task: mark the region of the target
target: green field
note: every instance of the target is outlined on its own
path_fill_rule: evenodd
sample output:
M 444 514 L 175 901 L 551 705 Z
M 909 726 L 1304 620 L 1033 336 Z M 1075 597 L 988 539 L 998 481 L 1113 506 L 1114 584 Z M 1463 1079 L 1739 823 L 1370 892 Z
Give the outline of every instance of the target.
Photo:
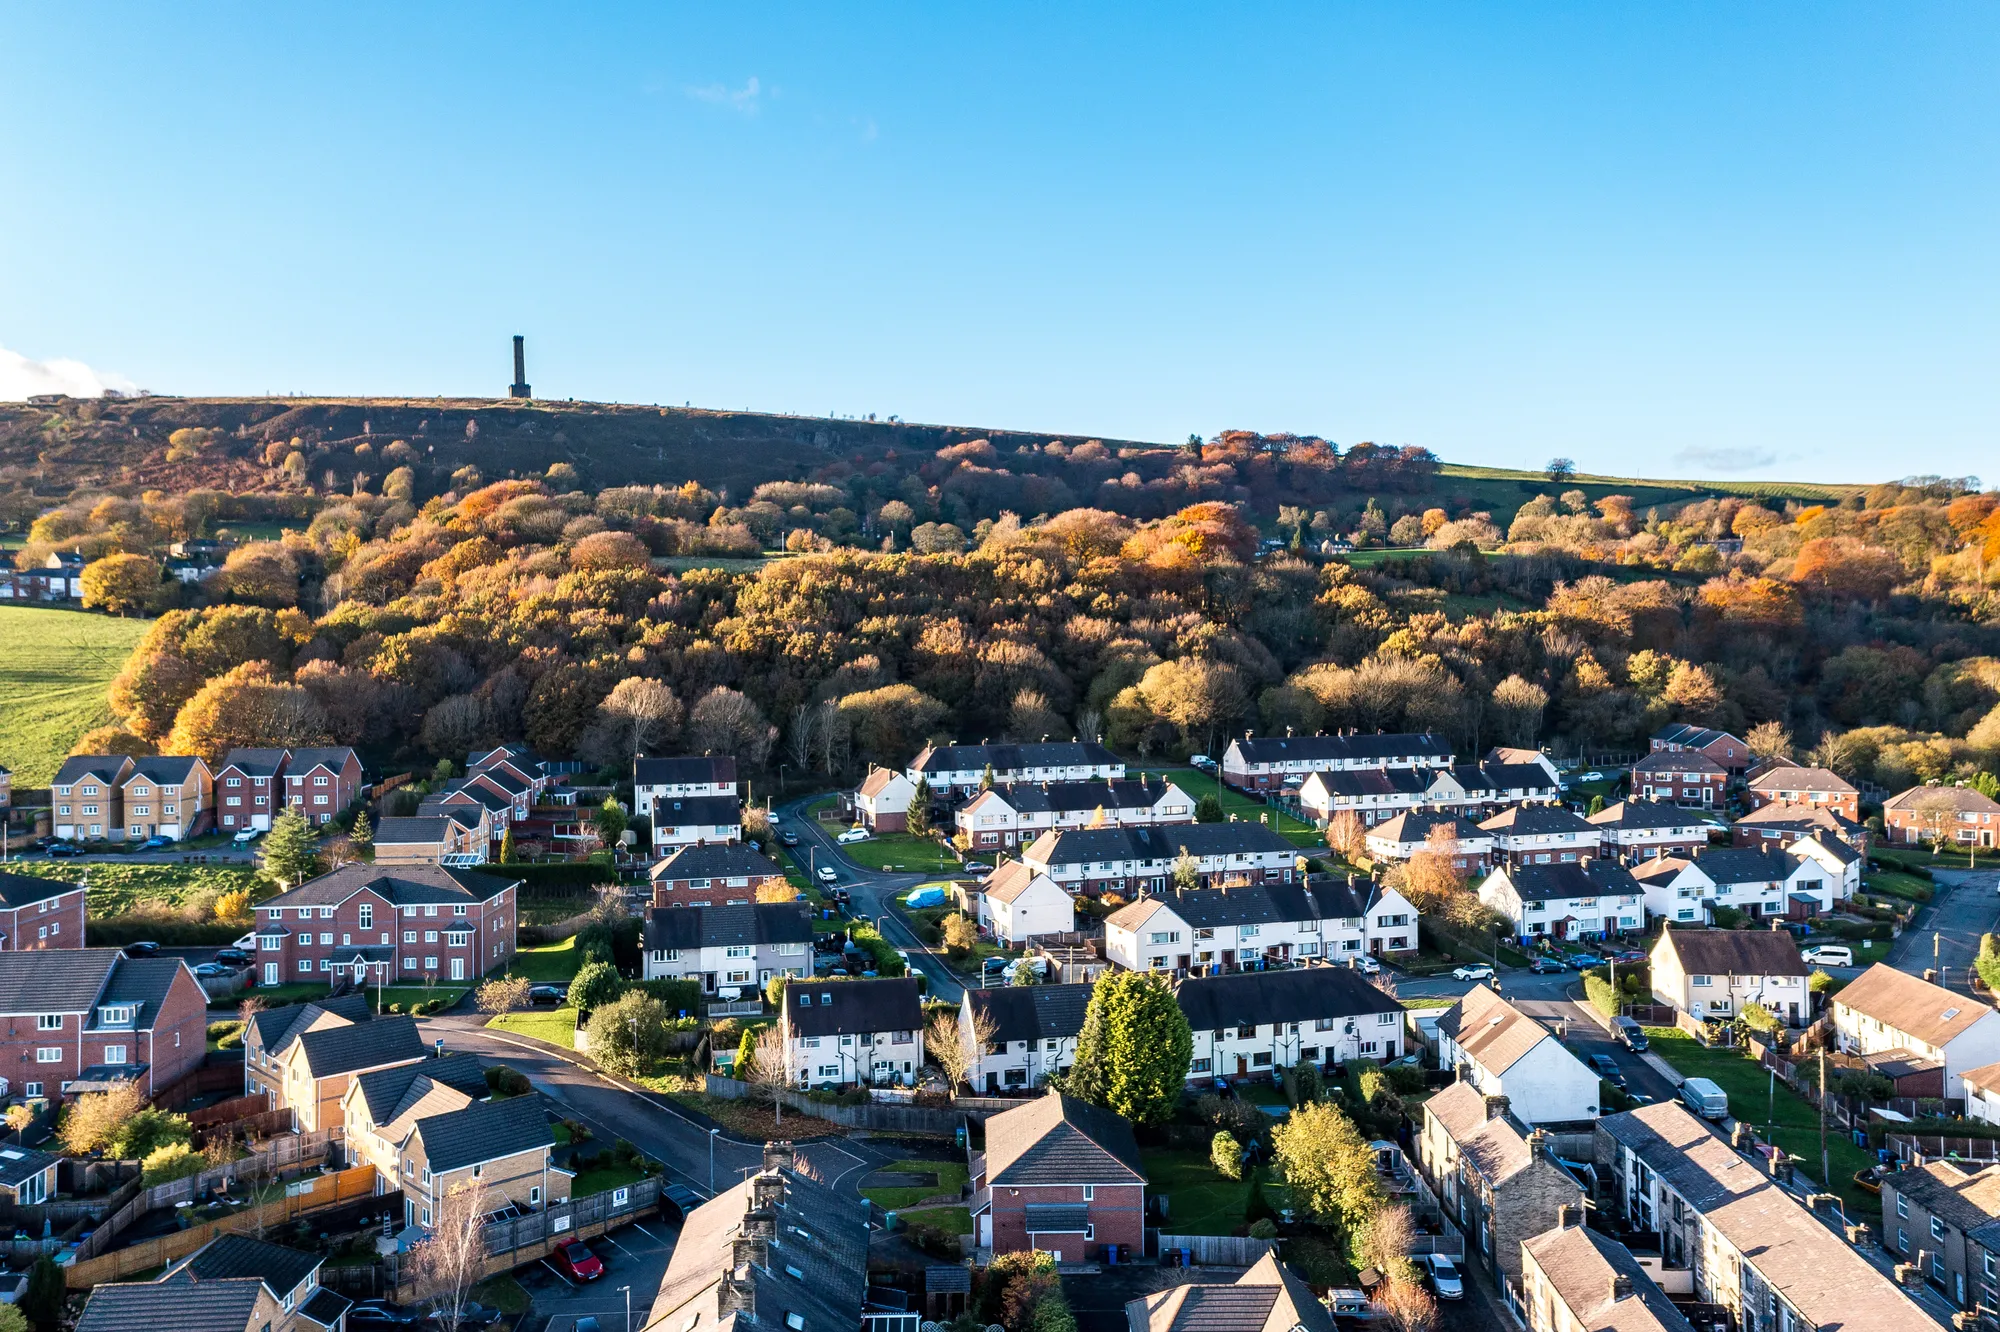
M 1301 847 L 1325 851 L 1324 837 L 1311 824 L 1220 783 L 1216 776 L 1190 767 L 1154 769 L 1133 765 L 1127 768 L 1129 777 L 1163 778 L 1172 782 L 1197 802 L 1205 795 L 1218 795 L 1225 816 L 1234 815 L 1241 821 L 1256 822 L 1260 816 L 1268 815 L 1273 829 Z
M 956 1196 L 969 1176 L 964 1162 L 910 1160 L 889 1162 L 880 1168 L 891 1172 L 914 1173 L 935 1172 L 939 1183 L 934 1186 L 863 1187 L 862 1195 L 886 1210 L 900 1210 L 932 1197 L 944 1195 Z
M 255 899 L 270 896 L 276 889 L 253 869 L 241 867 L 195 866 L 91 862 L 87 865 L 42 861 L 24 861 L 9 866 L 13 872 L 71 882 L 88 873 L 90 906 L 92 916 L 115 916 L 139 906 L 178 906 L 210 892 L 220 893 L 247 888 Z
M 23 606 L 0 606 L 0 767 L 10 769 L 16 789 L 45 788 L 79 736 L 112 720 L 106 697 L 107 688 L 147 629 L 149 622 L 74 611 Z
M 1142 1151 L 1141 1158 L 1150 1193 L 1168 1197 L 1169 1220 L 1162 1228 L 1170 1233 L 1200 1235 L 1229 1235 L 1245 1224 L 1252 1182 L 1248 1173 L 1240 1180 L 1226 1180 L 1214 1168 L 1207 1153 L 1179 1150 Z M 1274 1210 L 1288 1203 L 1284 1185 L 1265 1181 L 1264 1198 Z
M 575 949 L 575 935 L 553 944 L 518 949 L 514 963 L 507 969 L 511 975 L 524 977 L 533 982 L 562 984 L 572 980 L 581 962 L 581 958 Z

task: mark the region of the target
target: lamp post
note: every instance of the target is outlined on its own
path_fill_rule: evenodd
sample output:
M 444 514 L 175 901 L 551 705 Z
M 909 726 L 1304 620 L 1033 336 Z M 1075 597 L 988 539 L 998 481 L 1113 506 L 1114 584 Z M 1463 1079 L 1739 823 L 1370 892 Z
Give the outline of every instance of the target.
M 708 1133 L 709 1158 L 708 1163 L 708 1186 L 711 1198 L 714 1194 L 714 1152 L 715 1140 L 721 1130 L 717 1128 L 709 1128 Z
M 625 1326 L 626 1332 L 631 1332 L 631 1288 L 629 1284 L 618 1288 L 625 1296 Z

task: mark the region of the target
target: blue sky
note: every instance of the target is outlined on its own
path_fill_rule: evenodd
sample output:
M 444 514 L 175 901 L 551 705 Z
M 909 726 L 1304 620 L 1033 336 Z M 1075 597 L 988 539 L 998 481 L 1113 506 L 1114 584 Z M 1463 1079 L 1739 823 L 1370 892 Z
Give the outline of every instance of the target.
M 851 414 L 1167 441 L 1236 426 L 1431 447 L 1450 460 L 1533 467 L 1560 453 L 1595 471 L 1866 480 L 1916 472 L 1991 473 L 2000 420 L 2000 11 L 1989 6 L 1677 5 L 984 6 L 4 6 L 0 124 L 0 388 L 65 357 L 112 381 L 179 393 L 504 394 L 510 334 L 529 336 L 530 378 L 544 396 Z

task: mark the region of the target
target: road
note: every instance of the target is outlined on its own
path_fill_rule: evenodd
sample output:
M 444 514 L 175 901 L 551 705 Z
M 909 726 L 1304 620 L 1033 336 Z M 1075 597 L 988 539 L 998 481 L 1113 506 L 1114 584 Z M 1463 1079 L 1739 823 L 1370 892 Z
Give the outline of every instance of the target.
M 1900 970 L 1919 975 L 1935 964 L 1942 971 L 1941 982 L 1954 990 L 1969 993 L 1970 968 L 1978 950 L 1981 934 L 1995 930 L 2000 913 L 2000 871 L 1939 870 L 1933 872 L 1936 894 L 1901 937 L 1890 944 L 1887 961 Z

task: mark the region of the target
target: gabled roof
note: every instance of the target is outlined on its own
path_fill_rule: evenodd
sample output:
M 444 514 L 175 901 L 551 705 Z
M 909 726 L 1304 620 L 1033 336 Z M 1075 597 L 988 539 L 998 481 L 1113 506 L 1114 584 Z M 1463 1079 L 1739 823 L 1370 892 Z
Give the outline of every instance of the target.
M 441 814 L 435 817 L 385 817 L 379 820 L 374 833 L 374 842 L 376 846 L 429 845 L 443 844 L 451 839 L 453 828 L 464 827 L 454 818 Z
M 1961 995 L 1878 962 L 1834 995 L 1833 1004 L 1871 1018 L 1924 1044 L 1940 1048 L 1996 1011 L 1990 1005 Z
M 802 1037 L 912 1030 L 922 1027 L 920 991 L 915 977 L 852 980 L 838 982 L 796 979 L 785 988 L 785 1009 L 792 1032 Z
M 1302 789 L 1316 786 L 1329 796 L 1353 798 L 1396 795 L 1419 796 L 1427 791 L 1434 780 L 1434 774 L 1428 769 L 1410 768 L 1388 769 L 1346 769 L 1315 772 L 1306 779 Z
M 1861 853 L 1838 836 L 1824 832 L 1815 832 L 1797 840 L 1785 849 L 1784 854 L 1797 860 L 1815 859 L 1808 854 L 1807 848 L 1815 848 L 1841 866 L 1853 864 L 1861 858 Z
M 1657 772 L 1692 772 L 1710 776 L 1727 774 L 1725 767 L 1697 748 L 1678 750 L 1653 750 L 1633 765 L 1632 770 L 1635 775 Z
M 1333 1332 L 1334 1321 L 1326 1305 L 1314 1297 L 1311 1287 L 1278 1261 L 1274 1253 L 1268 1252 L 1230 1284 L 1183 1283 L 1126 1303 L 1128 1332 Z
M 1480 984 L 1465 996 L 1450 1014 L 1456 1019 L 1452 1037 L 1459 1049 L 1492 1075 L 1500 1076 L 1544 1041 L 1554 1041 L 1553 1035 L 1537 1021 Z
M 352 1306 L 353 1301 L 328 1287 L 320 1286 L 299 1307 L 300 1316 L 322 1327 L 331 1328 L 337 1326 L 341 1316 Z
M 1406 810 L 1368 830 L 1368 837 L 1392 843 L 1416 844 L 1425 842 L 1433 829 L 1444 827 L 1458 840 L 1491 841 L 1491 835 L 1482 831 L 1475 821 L 1455 814 L 1434 810 Z
M 1617 895 L 1636 896 L 1643 893 L 1643 887 L 1625 867 L 1607 858 L 1597 857 L 1583 863 L 1526 864 L 1494 871 L 1495 876 L 1503 877 L 1523 901 L 1542 901 Z
M 292 749 L 287 767 L 288 775 L 299 775 L 318 767 L 323 767 L 338 775 L 356 755 L 351 747 L 307 747 Z
M 1825 793 L 1852 794 L 1857 793 L 1857 788 L 1829 769 L 1789 764 L 1776 767 L 1749 779 L 1747 785 L 1749 789 L 1761 792 L 1783 790 L 1796 790 Z
M 722 826 L 741 824 L 742 818 L 740 797 L 733 795 L 655 797 L 652 803 L 654 825 L 689 825 Z
M 1792 934 L 1782 930 L 1687 929 L 1667 927 L 1654 946 L 1672 949 L 1685 973 L 1692 975 L 1757 976 L 1804 976 L 1808 972 Z
M 1190 977 L 1177 983 L 1176 999 L 1193 1030 L 1212 1031 L 1227 1027 L 1271 1025 L 1321 1019 L 1404 1012 L 1397 1000 L 1365 981 L 1357 971 L 1342 966 L 1318 965 L 1273 971 L 1236 973 L 1210 977 Z
M 992 1186 L 1145 1183 L 1145 1178 L 1131 1124 L 1119 1115 L 1053 1090 L 1039 1099 L 991 1117 L 985 1124 L 987 1182 Z
M 458 780 L 458 786 L 492 790 L 511 798 L 531 793 L 533 788 L 531 783 L 500 768 L 489 768 Z
M 1044 831 L 1023 854 L 1023 858 L 1047 865 L 1098 862 L 1142 861 L 1171 862 L 1185 849 L 1196 858 L 1281 852 L 1297 855 L 1301 850 L 1263 823 L 1237 822 Z
M 858 794 L 869 797 L 877 796 L 899 781 L 907 783 L 907 779 L 903 774 L 892 769 L 877 767 L 869 773 L 858 789 Z
M 1498 835 L 1594 834 L 1596 829 L 1575 813 L 1561 807 L 1545 805 L 1517 805 L 1504 810 L 1479 824 L 1479 828 Z
M 1018 813 L 1070 814 L 1097 810 L 1150 809 L 1173 789 L 1172 784 L 1161 780 L 1140 778 L 1057 782 L 1003 782 L 976 797 L 972 804 L 976 807 L 981 801 L 1000 800 Z
M 427 1048 L 417 1033 L 414 1019 L 406 1015 L 394 1015 L 363 1022 L 308 1031 L 297 1037 L 309 1073 L 314 1080 L 423 1058 Z
M 666 785 L 733 784 L 736 780 L 736 760 L 731 755 L 705 755 L 662 758 L 641 758 L 634 761 L 635 785 Z
M 306 1280 L 324 1261 L 322 1257 L 240 1235 L 222 1235 L 214 1239 L 165 1274 L 162 1279 L 171 1281 L 179 1275 L 197 1282 L 252 1277 L 262 1280 L 280 1299 Z
M 1783 882 L 1797 867 L 1797 862 L 1780 853 L 1759 849 L 1737 848 L 1718 848 L 1701 855 L 1696 862 L 1699 869 L 1718 885 L 1770 882 Z
M 354 992 L 302 1004 L 293 1004 L 261 1010 L 250 1017 L 250 1026 L 255 1032 L 257 1044 L 272 1054 L 280 1053 L 294 1035 L 310 1027 L 321 1017 L 330 1014 L 347 1024 L 370 1020 L 372 1011 L 365 993 Z
M 97 778 L 108 786 L 115 785 L 131 760 L 125 756 L 111 755 L 107 756 L 76 756 L 66 759 L 50 782 L 52 787 L 70 786 L 88 777 Z
M 10 908 L 33 905 L 38 902 L 70 893 L 84 891 L 85 885 L 37 875 L 22 875 L 0 870 L 0 905 Z
M 998 773 L 1033 769 L 1087 766 L 1122 766 L 1122 762 L 1100 743 L 1079 741 L 1018 744 L 992 744 L 928 746 L 912 760 L 911 767 L 920 773 L 979 772 L 990 766 Z
M 965 995 L 975 1017 L 984 1017 L 994 1022 L 994 1041 L 1029 1041 L 1049 1039 L 1069 1039 L 1079 1037 L 1092 986 L 1087 983 L 1077 984 L 1013 986 L 968 990 Z
M 1596 1332 L 1692 1332 L 1691 1324 L 1624 1245 L 1583 1225 L 1561 1226 L 1522 1242 L 1524 1247 L 1580 1327 Z M 1617 1278 L 1624 1278 L 1627 1293 L 1620 1297 L 1613 1286 Z
M 779 865 L 750 846 L 742 843 L 726 843 L 682 846 L 652 867 L 650 877 L 655 880 L 669 879 L 748 877 L 752 879 L 783 876 L 783 870 Z
M 1915 810 L 1933 804 L 1949 808 L 1956 812 L 2000 815 L 2000 804 L 1971 787 L 1961 786 L 1926 785 L 1911 788 L 1888 798 L 1883 803 L 1885 811 L 1906 809 Z
M 1652 739 L 1665 743 L 1700 748 L 1704 748 L 1718 741 L 1735 739 L 1729 733 L 1711 728 L 1705 728 L 1683 723 L 1675 723 L 1666 726 L 1653 734 Z M 1745 742 L 1736 741 L 1740 746 Z
M 115 963 L 98 1005 L 127 1004 L 134 1006 L 134 1025 L 141 1030 L 150 1030 L 158 1018 L 174 981 L 188 969 L 180 957 L 163 957 L 133 959 L 120 957 Z M 94 1028 L 98 1026 L 97 1015 L 93 1013 L 89 1025 Z
M 122 960 L 119 949 L 87 948 L 78 950 L 41 950 L 0 952 L 0 1014 L 80 1013 L 89 1010 L 98 1000 Z
M 809 944 L 814 936 L 811 908 L 802 903 L 753 903 L 699 908 L 653 908 L 647 912 L 644 925 L 644 947 L 649 951 L 677 950 L 686 951 L 717 947 L 772 945 L 790 943 Z
M 1425 1102 L 1425 1115 L 1435 1120 L 1489 1187 L 1497 1188 L 1534 1163 L 1534 1150 L 1518 1122 L 1508 1113 L 1489 1115 L 1487 1100 L 1471 1081 L 1458 1081 Z
M 250 1320 L 265 1289 L 260 1279 L 246 1278 L 232 1280 L 116 1283 L 98 1286 L 91 1294 L 75 1332 L 129 1332 L 137 1327 L 153 1332 L 248 1332 Z
M 225 769 L 233 768 L 247 776 L 274 776 L 288 759 L 288 750 L 275 748 L 238 748 L 229 751 L 217 769 L 218 773 Z
M 1432 761 L 1433 765 L 1449 763 L 1454 754 L 1450 741 L 1433 733 L 1357 733 L 1337 735 L 1252 737 L 1233 741 L 1230 747 L 1249 763 L 1319 762 L 1326 763 L 1414 758 Z
M 144 779 L 163 786 L 178 786 L 188 781 L 195 771 L 204 766 L 202 758 L 189 756 L 162 756 L 135 757 L 133 771 L 124 779 L 128 784 L 135 780 Z
M 1784 830 L 1820 830 L 1850 841 L 1858 839 L 1867 829 L 1828 807 L 1802 802 L 1777 801 L 1747 812 L 1731 825 Z
M 1366 913 L 1350 886 L 1328 876 L 1316 876 L 1304 884 L 1262 884 L 1196 889 L 1175 889 L 1162 894 L 1146 894 L 1107 917 L 1105 922 L 1129 930 L 1137 929 L 1159 911 L 1169 910 L 1193 928 L 1233 927 L 1325 919 L 1357 919 Z
M 984 881 L 981 890 L 989 899 L 1010 904 L 1017 900 L 1038 882 L 1046 883 L 1057 891 L 1062 891 L 1045 874 L 1022 861 L 1008 861 L 997 869 Z
M 394 905 L 465 904 L 489 901 L 520 882 L 505 876 L 505 867 L 495 867 L 495 872 L 463 870 L 426 865 L 383 866 L 352 862 L 289 891 L 257 904 L 258 910 L 311 906 L 336 906 L 361 891 L 372 891 Z
M 1660 800 L 1628 799 L 1606 807 L 1595 814 L 1586 816 L 1586 821 L 1600 828 L 1612 830 L 1634 830 L 1664 828 L 1706 828 L 1705 823 L 1696 813 Z
M 433 1175 L 554 1145 L 554 1136 L 538 1094 L 497 1101 L 477 1101 L 461 1109 L 419 1119 L 415 1125 L 415 1134 L 422 1139 L 427 1164 Z
M 355 1094 L 361 1097 L 369 1119 L 378 1126 L 390 1123 L 409 1103 L 420 1099 L 432 1087 L 444 1087 L 473 1099 L 483 1098 L 488 1090 L 479 1060 L 469 1053 L 459 1052 L 363 1073 L 355 1081 Z

